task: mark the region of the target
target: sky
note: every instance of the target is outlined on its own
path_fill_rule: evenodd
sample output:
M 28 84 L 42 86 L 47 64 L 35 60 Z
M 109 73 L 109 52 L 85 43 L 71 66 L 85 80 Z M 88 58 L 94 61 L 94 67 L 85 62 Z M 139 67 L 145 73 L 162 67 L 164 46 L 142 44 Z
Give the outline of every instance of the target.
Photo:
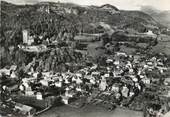
M 56 2 L 60 1 L 61 2 L 69 2 L 81 5 L 97 5 L 99 6 L 105 4 L 110 4 L 115 6 L 120 9 L 125 10 L 140 10 L 141 6 L 150 6 L 155 8 L 159 10 L 170 10 L 170 0 L 3 0 L 5 1 L 17 4 L 34 4 L 34 3 L 47 1 Z

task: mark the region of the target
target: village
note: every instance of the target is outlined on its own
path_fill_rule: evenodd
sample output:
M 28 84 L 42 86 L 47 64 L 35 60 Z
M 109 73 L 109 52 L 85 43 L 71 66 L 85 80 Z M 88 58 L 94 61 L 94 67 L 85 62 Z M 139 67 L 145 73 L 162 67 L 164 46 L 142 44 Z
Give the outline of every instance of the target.
M 143 1 L 136 1 L 132 4 L 125 0 L 120 0 L 120 6 L 118 1 L 97 1 L 93 4 L 93 0 L 87 5 L 88 1 L 71 0 L 67 1 L 43 0 L 34 1 L 30 0 L 23 0 L 17 3 L 16 2 L 20 0 L 6 0 L 1 2 L 1 15 L 0 36 L 0 113 L 0 117 L 169 117 L 170 111 L 170 26 L 169 17 L 170 12 L 158 7 L 160 0 L 154 1 L 154 4 Z
M 115 44 L 105 42 L 104 54 L 97 56 L 92 54 L 97 53 L 97 49 L 102 47 L 94 47 L 88 52 L 89 48 L 85 49 L 87 45 L 83 47 L 81 44 L 93 43 L 103 43 L 103 34 L 81 34 L 75 37 L 76 42 L 72 41 L 66 42 L 64 41 L 60 42 L 52 41 L 47 38 L 42 43 L 40 35 L 38 39 L 33 36 L 29 36 L 28 30 L 23 30 L 23 45 L 18 45 L 18 49 L 22 52 L 21 56 L 25 56 L 24 62 L 22 62 L 6 67 L 0 70 L 1 83 L 2 87 L 1 94 L 1 108 L 7 111 L 8 115 L 15 116 L 19 116 L 16 114 L 21 114 L 24 116 L 31 116 L 36 115 L 56 106 L 68 105 L 74 108 L 80 108 L 89 104 L 101 106 L 111 111 L 118 107 L 122 108 L 126 108 L 137 111 L 143 111 L 145 117 L 149 115 L 162 117 L 170 108 L 169 98 L 170 96 L 170 81 L 168 77 L 169 75 L 169 67 L 167 64 L 168 58 L 162 53 L 153 55 L 141 50 L 138 46 L 137 51 L 133 52 L 125 51 L 128 49 L 120 49 L 120 47 L 124 46 L 128 43 L 125 41 L 118 42 Z M 151 31 L 143 35 L 150 35 L 153 37 L 154 34 Z M 65 38 L 71 38 L 66 36 Z

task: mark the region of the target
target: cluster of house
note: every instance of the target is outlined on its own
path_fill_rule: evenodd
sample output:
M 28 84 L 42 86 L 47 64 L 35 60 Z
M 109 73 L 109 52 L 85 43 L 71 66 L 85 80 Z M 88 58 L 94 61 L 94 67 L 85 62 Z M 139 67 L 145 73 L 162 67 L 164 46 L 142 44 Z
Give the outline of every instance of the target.
M 107 58 L 106 62 L 106 66 L 100 66 L 97 64 L 93 64 L 93 66 L 88 66 L 73 73 L 69 72 L 59 73 L 52 72 L 34 71 L 28 71 L 27 73 L 29 77 L 27 78 L 22 78 L 22 80 L 19 86 L 20 91 L 25 95 L 35 95 L 36 93 L 37 99 L 43 100 L 43 96 L 44 92 L 39 89 L 43 89 L 45 87 L 49 88 L 50 87 L 55 90 L 57 88 L 61 89 L 56 95 L 62 96 L 64 104 L 68 104 L 70 98 L 74 98 L 74 96 L 81 95 L 91 95 L 94 89 L 96 89 L 102 92 L 110 92 L 114 93 L 116 99 L 120 101 L 123 99 L 127 99 L 129 100 L 143 91 L 145 85 L 150 85 L 152 82 L 152 78 L 147 77 L 146 71 L 153 71 L 154 69 L 158 69 L 160 73 L 160 74 L 167 70 L 163 62 L 163 60 L 155 57 L 153 57 L 149 59 L 144 59 L 142 60 L 140 56 L 135 56 L 125 54 L 127 53 L 117 52 L 113 57 Z M 9 74 L 11 78 L 17 78 L 17 76 L 14 71 L 13 69 Z M 40 84 L 38 85 L 35 84 Z
M 154 80 L 153 76 L 148 75 L 149 72 L 154 73 L 153 71 L 157 72 L 161 75 L 168 70 L 165 64 L 167 59 L 164 57 L 155 57 L 157 56 L 150 57 L 138 55 L 128 55 L 123 52 L 115 52 L 115 54 L 106 57 L 108 58 L 101 62 L 106 63 L 102 65 L 99 63 L 92 63 L 92 65 L 88 65 L 76 71 L 70 72 L 71 71 L 63 72 L 58 72 L 51 70 L 52 71 L 35 70 L 23 68 L 25 72 L 26 70 L 25 76 L 18 80 L 17 81 L 18 85 L 17 89 L 17 94 L 28 96 L 32 96 L 39 100 L 44 100 L 47 95 L 49 94 L 54 96 L 61 97 L 61 101 L 65 104 L 70 104 L 74 99 L 78 99 L 83 96 L 89 98 L 91 97 L 95 99 L 96 97 L 93 96 L 94 92 L 97 90 L 99 94 L 108 93 L 112 99 L 108 100 L 116 105 L 127 106 L 133 102 L 134 98 L 141 94 L 141 92 L 145 91 L 145 87 L 152 85 Z M 0 69 L 0 76 L 3 77 L 5 73 L 11 79 L 18 79 L 17 66 L 11 66 L 11 69 Z M 2 89 L 3 91 L 11 89 L 3 84 Z M 167 86 L 167 83 L 163 84 Z M 170 96 L 170 92 L 168 95 Z M 8 91 L 9 92 L 12 90 Z

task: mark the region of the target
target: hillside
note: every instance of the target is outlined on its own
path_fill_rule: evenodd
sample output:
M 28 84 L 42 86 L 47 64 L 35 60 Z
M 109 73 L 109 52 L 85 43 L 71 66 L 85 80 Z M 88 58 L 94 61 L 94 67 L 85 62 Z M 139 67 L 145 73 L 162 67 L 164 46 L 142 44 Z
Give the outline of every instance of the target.
M 111 35 L 117 30 L 131 30 L 137 32 L 145 32 L 148 30 L 156 31 L 160 28 L 160 24 L 156 22 L 153 18 L 146 14 L 142 12 L 138 11 L 126 11 L 120 10 L 114 6 L 107 4 L 100 6 L 82 6 L 70 3 L 62 3 L 42 2 L 32 5 L 17 5 L 9 3 L 2 1 L 1 4 L 1 25 L 0 32 L 1 30 L 0 43 L 1 49 L 0 53 L 4 53 L 0 55 L 0 61 L 11 62 L 11 57 L 10 53 L 13 47 L 17 48 L 17 45 L 22 43 L 22 30 L 25 29 L 29 30 L 31 36 L 42 36 L 42 40 L 51 39 L 59 42 L 65 40 L 74 40 L 74 37 L 79 33 L 107 33 Z

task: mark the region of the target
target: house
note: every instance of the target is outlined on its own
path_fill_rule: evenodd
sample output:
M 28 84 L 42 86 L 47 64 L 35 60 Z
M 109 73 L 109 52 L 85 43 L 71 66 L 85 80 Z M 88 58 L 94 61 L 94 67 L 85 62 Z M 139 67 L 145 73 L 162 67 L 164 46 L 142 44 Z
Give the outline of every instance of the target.
M 100 74 L 100 72 L 96 72 L 98 71 L 90 73 L 93 75 L 91 76 L 99 76 Z
M 120 77 L 121 75 L 120 76 L 121 72 L 118 70 L 114 71 L 113 72 L 114 77 Z
M 147 61 L 146 64 L 147 68 L 151 70 L 154 69 L 154 63 L 151 61 Z
M 157 62 L 157 64 L 156 68 L 157 68 L 161 71 L 167 70 L 166 66 L 165 68 L 162 62 Z
M 25 95 L 28 96 L 34 96 L 34 90 L 33 92 L 30 86 L 26 88 L 25 89 Z
M 34 108 L 27 105 L 24 105 L 20 103 L 16 103 L 15 105 L 15 109 L 19 109 L 17 110 L 21 111 L 22 114 L 30 116 L 31 115 L 35 114 L 36 110 Z
M 164 84 L 168 86 L 170 86 L 170 78 L 165 78 Z
M 149 30 L 144 34 L 151 35 L 156 35 L 150 30 Z
M 5 68 L 1 69 L 0 70 L 0 75 L 1 77 L 3 73 L 6 75 L 10 75 L 10 70 Z
M 139 53 L 139 55 L 137 54 L 133 56 L 135 61 L 138 61 L 141 57 Z
M 37 100 L 43 100 L 43 97 L 41 92 L 37 92 L 36 97 Z
M 19 48 L 26 52 L 39 53 L 48 51 L 48 50 L 47 46 L 43 45 L 38 45 L 36 46 L 20 46 Z
M 151 82 L 152 81 L 148 78 L 143 78 L 142 80 L 144 84 L 150 84 Z
M 123 56 L 127 57 L 127 54 L 124 52 L 116 52 L 115 54 L 118 56 Z
M 70 98 L 66 96 L 62 96 L 62 100 L 64 104 L 69 104 L 69 100 Z
M 35 37 L 32 36 L 28 37 L 27 44 L 28 45 L 32 45 L 30 44 L 34 43 L 34 38 Z
M 107 58 L 106 63 L 112 63 L 114 61 L 112 59 L 108 59 Z

